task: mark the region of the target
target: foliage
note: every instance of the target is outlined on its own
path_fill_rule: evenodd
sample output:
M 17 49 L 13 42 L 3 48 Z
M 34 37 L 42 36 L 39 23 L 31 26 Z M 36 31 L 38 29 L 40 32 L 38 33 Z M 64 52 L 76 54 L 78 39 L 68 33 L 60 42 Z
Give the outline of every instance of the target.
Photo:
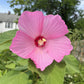
M 83 40 L 84 37 L 83 30 L 80 30 L 76 28 L 74 29 L 69 29 L 69 33 L 67 35 L 70 39 L 72 42 L 79 40 L 77 41 L 82 40 Z
M 84 18 L 80 18 L 75 24 L 77 29 L 80 30 L 83 34 L 84 32 L 83 33 L 84 30 Z
M 65 79 L 64 84 L 84 84 L 84 80 L 82 76 L 80 75 L 82 74 L 76 73 L 72 74 L 74 75 L 68 74 L 66 74 L 64 78 Z
M 25 72 L 27 69 L 27 62 L 26 61 L 28 60 L 24 60 L 23 58 L 23 60 L 20 58 L 19 58 L 8 49 L 3 51 L 0 53 L 0 78 L 1 76 L 0 80 L 0 84 L 24 84 L 22 83 L 27 84 L 32 84 L 32 80 L 29 79 L 30 74 L 29 74 L 27 70 L 27 73 Z
M 80 19 L 84 17 L 84 10 L 80 9 L 79 11 L 78 9 L 79 14 L 79 18 L 77 19 Z
M 12 37 L 11 38 L 4 39 L 0 46 L 1 47 L 0 49 L 2 49 L 3 46 L 4 48 L 3 50 L 0 50 L 0 84 L 24 84 L 22 83 L 27 84 L 53 84 L 51 83 L 56 84 L 56 83 L 59 84 L 63 84 L 64 81 L 64 84 L 68 84 L 72 82 L 75 84 L 83 84 L 84 82 L 84 74 L 83 76 L 84 72 L 83 73 L 84 66 L 82 65 L 80 65 L 79 61 L 73 56 L 72 55 L 66 56 L 64 58 L 62 62 L 60 63 L 56 63 L 55 61 L 42 72 L 38 69 L 37 69 L 32 61 L 27 59 L 23 59 L 12 53 L 9 49 L 10 44 L 10 42 L 8 46 L 7 43 L 7 39 L 9 40 L 8 41 L 10 40 L 11 43 L 11 40 L 9 39 L 13 38 L 14 36 L 15 35 L 11 35 L 11 32 L 10 34 Z M 74 77 L 74 74 L 78 75 L 76 76 L 78 77 Z M 3 33 L 2 35 L 7 36 L 3 34 L 6 34 L 4 33 Z M 12 33 L 13 34 L 14 34 L 16 33 L 13 33 L 13 30 Z M 0 38 L 2 39 L 4 37 Z M 7 31 L 6 33 L 8 33 Z
M 53 64 L 52 64 L 48 67 L 46 67 L 48 68 L 44 70 L 46 71 L 41 72 L 40 70 L 36 69 L 35 65 L 34 64 L 31 60 L 23 59 L 19 57 L 14 54 L 8 49 L 3 51 L 0 54 L 0 78 L 1 76 L 0 81 L 0 83 L 3 84 L 12 84 L 10 83 L 15 84 L 13 83 L 19 84 L 23 84 L 23 80 L 25 81 L 24 84 L 53 84 L 51 83 L 56 84 L 56 83 L 59 84 L 63 84 L 63 80 L 64 81 L 64 84 L 69 84 L 69 82 L 73 82 L 77 84 L 77 83 L 84 82 L 83 79 L 82 75 L 81 77 L 81 72 L 79 70 L 79 64 L 75 57 L 70 55 L 65 57 L 64 59 L 65 60 L 61 62 L 62 63 L 56 63 L 54 60 Z M 74 75 L 76 72 L 77 77 L 74 77 Z M 68 67 L 65 68 L 65 63 L 66 63 L 66 66 Z M 65 80 L 62 79 L 64 79 L 64 74 L 65 76 Z M 65 70 L 66 69 L 66 73 L 64 73 Z M 67 75 L 70 75 L 68 78 Z M 72 64 L 72 65 L 69 64 L 73 63 Z M 72 76 L 72 78 L 69 77 Z M 66 62 L 64 63 L 64 61 Z M 71 60 L 72 59 L 74 60 Z
M 70 55 L 69 56 L 65 56 L 63 60 L 64 60 L 67 65 L 66 64 L 67 69 L 66 70 L 66 74 L 69 74 L 80 73 L 80 71 L 79 67 L 80 63 L 74 56 Z
M 30 80 L 28 80 L 28 75 L 24 72 L 15 71 L 11 71 L 9 72 L 5 75 L 2 77 L 1 76 L 0 83 L 3 84 L 32 84 L 32 81 Z
M 59 64 L 55 62 L 54 62 L 49 66 L 42 72 L 40 70 L 36 69 L 35 65 L 34 64 L 30 59 L 29 61 L 28 64 L 29 62 L 28 66 L 29 70 L 32 70 L 30 71 L 35 72 L 39 74 L 39 75 L 42 79 L 44 83 L 42 84 L 53 84 L 51 83 L 56 84 L 56 83 L 59 84 L 63 84 L 64 78 L 65 72 L 64 74 L 65 70 L 65 63 L 63 62 L 59 63 Z M 58 80 L 59 80 L 59 81 L 58 82 Z
M 42 11 L 46 14 L 55 14 L 53 15 L 57 14 L 61 15 L 61 16 L 64 20 L 68 26 L 68 27 L 73 29 L 74 27 L 74 23 L 73 22 L 77 20 L 78 16 L 77 13 L 78 11 L 77 6 L 80 2 L 80 0 L 12 0 L 7 2 L 11 3 L 10 4 L 10 7 L 14 8 L 15 15 L 16 14 L 21 15 L 21 12 L 26 11 L 26 10 L 29 11 L 41 10 Z

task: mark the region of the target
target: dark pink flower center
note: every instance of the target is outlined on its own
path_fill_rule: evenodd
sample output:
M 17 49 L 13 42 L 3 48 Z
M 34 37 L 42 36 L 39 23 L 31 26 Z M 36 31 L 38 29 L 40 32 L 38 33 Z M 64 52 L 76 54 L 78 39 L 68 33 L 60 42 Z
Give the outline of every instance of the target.
M 35 45 L 38 47 L 44 47 L 46 42 L 46 39 L 42 36 L 40 36 L 36 38 L 35 41 Z

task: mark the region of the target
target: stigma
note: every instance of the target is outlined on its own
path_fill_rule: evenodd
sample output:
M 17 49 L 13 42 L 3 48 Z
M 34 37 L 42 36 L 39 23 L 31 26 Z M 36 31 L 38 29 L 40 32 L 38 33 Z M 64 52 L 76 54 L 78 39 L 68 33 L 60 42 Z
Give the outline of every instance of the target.
M 38 47 L 44 47 L 46 43 L 46 41 L 47 41 L 44 37 L 40 36 L 36 38 L 35 41 L 35 45 Z

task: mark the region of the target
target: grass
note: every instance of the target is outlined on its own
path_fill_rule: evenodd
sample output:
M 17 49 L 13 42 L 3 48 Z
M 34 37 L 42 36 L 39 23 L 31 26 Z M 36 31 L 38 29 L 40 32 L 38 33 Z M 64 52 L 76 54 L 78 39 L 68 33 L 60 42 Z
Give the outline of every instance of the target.
M 5 43 L 1 45 L 0 46 L 0 52 L 6 49 L 9 49 L 10 44 L 11 46 L 11 41 Z
M 17 30 L 12 30 L 7 32 L 1 33 L 0 34 L 0 52 L 5 49 L 9 49 L 9 47 L 11 44 L 11 42 L 16 33 Z
M 0 43 L 1 45 L 4 41 L 5 42 L 9 40 L 13 40 L 12 39 L 15 35 L 17 30 L 12 30 L 7 32 L 1 33 L 0 34 Z

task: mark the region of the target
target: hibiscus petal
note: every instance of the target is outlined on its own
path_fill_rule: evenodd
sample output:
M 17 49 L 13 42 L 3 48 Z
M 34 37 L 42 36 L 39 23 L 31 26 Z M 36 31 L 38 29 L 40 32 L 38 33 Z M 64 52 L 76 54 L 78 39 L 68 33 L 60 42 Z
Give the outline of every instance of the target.
M 23 31 L 25 33 L 34 38 L 40 35 L 42 31 L 42 29 L 43 21 L 44 17 L 42 12 L 38 11 L 32 12 L 26 11 L 24 12 L 23 12 L 19 19 L 19 24 L 18 22 L 19 29 Z
M 23 58 L 27 59 L 29 54 L 32 53 L 35 47 L 33 39 L 21 31 L 17 31 L 16 36 L 14 38 L 10 47 L 10 50 L 14 53 L 15 53 L 19 56 Z
M 71 51 L 73 48 L 69 39 L 65 36 L 61 37 L 56 39 L 50 40 L 49 39 L 46 45 L 46 50 L 49 54 L 50 56 L 54 58 L 57 62 L 60 62 L 63 58 L 65 55 L 69 55 Z
M 41 70 L 42 71 L 53 62 L 53 58 L 49 56 L 47 52 L 43 51 L 45 50 L 41 48 L 36 48 L 36 50 L 30 55 L 30 59 L 33 60 L 37 68 L 40 68 Z
M 59 37 L 63 36 L 68 33 L 68 31 L 67 27 L 65 23 L 59 15 L 48 15 L 44 17 L 44 22 L 43 27 L 42 36 L 44 36 L 48 39 L 56 38 Z

